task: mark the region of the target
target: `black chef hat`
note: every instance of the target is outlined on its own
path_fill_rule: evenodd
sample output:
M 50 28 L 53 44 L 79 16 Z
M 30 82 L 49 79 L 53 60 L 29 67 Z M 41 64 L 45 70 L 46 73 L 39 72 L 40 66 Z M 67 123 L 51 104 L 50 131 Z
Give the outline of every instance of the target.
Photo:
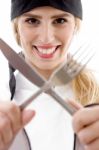
M 82 19 L 82 7 L 81 0 L 11 0 L 11 20 L 14 19 L 14 18 L 19 16 L 22 15 L 22 14 L 32 10 L 33 9 L 37 7 L 46 6 L 51 6 L 58 9 L 68 12 L 81 19 Z

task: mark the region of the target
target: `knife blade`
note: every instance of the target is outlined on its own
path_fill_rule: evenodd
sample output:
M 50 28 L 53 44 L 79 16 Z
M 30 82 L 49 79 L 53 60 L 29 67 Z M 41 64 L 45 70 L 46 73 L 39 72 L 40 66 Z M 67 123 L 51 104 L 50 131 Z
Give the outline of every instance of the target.
M 9 45 L 0 38 L 0 48 L 2 52 L 12 66 L 20 72 L 30 81 L 34 84 L 38 86 L 43 88 L 41 88 L 41 91 L 40 90 L 34 94 L 28 99 L 20 104 L 19 105 L 20 108 L 23 109 L 35 99 L 39 94 L 40 93 L 41 95 L 41 92 L 46 92 L 48 94 L 53 97 L 56 101 L 57 102 L 67 111 L 72 115 L 76 110 L 75 108 L 70 105 L 59 96 L 59 94 L 54 91 L 48 83 L 48 85 L 46 84 L 47 82 L 36 70 L 31 68 L 24 60 L 24 59 L 21 58 Z M 43 89 L 44 87 L 44 90 Z
M 1 39 L 0 40 L 0 48 L 2 52 L 9 62 L 13 67 L 14 68 L 18 70 L 30 81 L 36 85 L 40 87 L 47 81 L 36 71 L 37 70 L 31 68 L 25 61 L 25 60 L 20 57 L 8 44 Z

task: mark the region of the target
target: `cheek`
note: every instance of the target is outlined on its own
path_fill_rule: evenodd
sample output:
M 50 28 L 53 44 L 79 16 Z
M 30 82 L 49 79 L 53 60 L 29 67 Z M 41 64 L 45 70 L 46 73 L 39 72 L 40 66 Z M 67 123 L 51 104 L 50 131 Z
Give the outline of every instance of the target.
M 57 32 L 58 34 L 58 36 L 63 44 L 68 44 L 71 40 L 74 34 L 74 28 L 67 28 L 69 27 L 62 29 L 61 31 Z
M 31 38 L 32 40 L 34 33 L 33 35 L 34 32 L 30 29 L 28 29 L 28 28 L 21 25 L 19 25 L 19 30 L 18 30 L 20 38 L 20 41 L 23 43 L 24 42 L 28 43 L 26 42 L 31 41 Z
M 23 29 L 22 31 L 21 29 L 20 35 L 20 39 L 26 41 L 30 40 L 31 36 L 29 32 L 29 31 Z
M 24 51 L 29 51 L 32 41 L 32 39 L 30 33 L 24 30 L 20 32 L 20 41 L 21 47 L 22 47 Z
M 64 32 L 62 34 L 60 33 L 62 45 L 62 50 L 63 48 L 62 55 L 64 59 L 67 54 L 68 49 L 71 43 L 73 38 L 74 32 L 73 30 L 64 30 Z

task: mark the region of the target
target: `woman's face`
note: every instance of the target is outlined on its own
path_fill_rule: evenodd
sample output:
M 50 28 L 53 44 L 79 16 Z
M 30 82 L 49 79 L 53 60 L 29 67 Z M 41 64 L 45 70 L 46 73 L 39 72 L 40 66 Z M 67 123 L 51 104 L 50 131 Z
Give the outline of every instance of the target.
M 66 59 L 67 50 L 73 37 L 74 32 L 75 28 L 75 19 L 73 15 L 64 11 L 59 10 L 51 7 L 46 6 L 44 7 L 40 7 L 33 9 L 33 10 L 22 15 L 18 18 L 18 32 L 20 40 L 20 43 L 23 49 L 26 61 L 31 65 L 36 67 L 39 70 L 52 72 L 58 66 Z

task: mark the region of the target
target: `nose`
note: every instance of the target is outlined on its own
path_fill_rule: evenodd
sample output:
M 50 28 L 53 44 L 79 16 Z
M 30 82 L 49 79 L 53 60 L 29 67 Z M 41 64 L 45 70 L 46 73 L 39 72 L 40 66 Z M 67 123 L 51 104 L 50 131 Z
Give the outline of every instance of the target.
M 43 24 L 39 35 L 40 35 L 40 40 L 41 38 L 42 43 L 44 43 L 48 44 L 53 42 L 55 37 L 54 31 L 54 27 L 50 24 L 46 23 L 47 24 Z

